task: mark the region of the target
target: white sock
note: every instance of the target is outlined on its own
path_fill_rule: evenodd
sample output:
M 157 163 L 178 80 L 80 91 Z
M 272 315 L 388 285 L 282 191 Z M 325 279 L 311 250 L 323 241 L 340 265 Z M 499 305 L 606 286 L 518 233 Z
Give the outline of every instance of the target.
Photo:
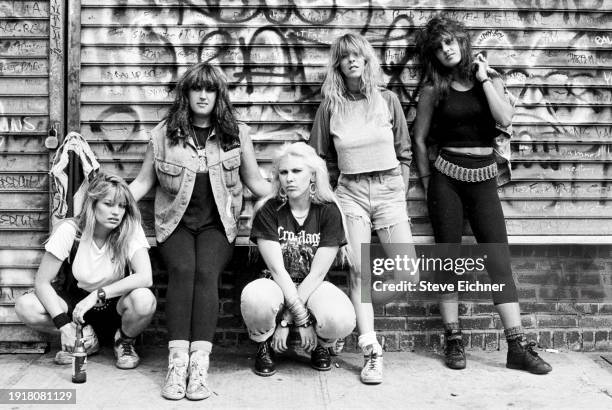
M 372 331 L 361 335 L 358 338 L 358 344 L 364 354 L 369 354 L 373 352 L 380 355 L 382 354 L 382 348 L 378 341 L 376 337 L 376 332 Z
M 189 341 L 183 340 L 171 340 L 168 345 L 169 349 L 169 361 L 171 361 L 174 357 L 182 359 L 186 363 L 188 359 L 189 355 Z

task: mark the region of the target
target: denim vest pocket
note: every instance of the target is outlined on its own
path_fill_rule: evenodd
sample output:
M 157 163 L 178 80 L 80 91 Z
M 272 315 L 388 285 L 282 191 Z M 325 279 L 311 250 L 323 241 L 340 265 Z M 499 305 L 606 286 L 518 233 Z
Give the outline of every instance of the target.
M 230 188 L 236 185 L 239 181 L 239 167 L 241 163 L 240 155 L 239 154 L 222 160 L 222 164 L 225 182 L 226 187 Z
M 180 166 L 158 160 L 156 163 L 156 172 L 160 187 L 165 191 L 171 195 L 177 195 L 180 189 L 181 185 L 184 168 Z

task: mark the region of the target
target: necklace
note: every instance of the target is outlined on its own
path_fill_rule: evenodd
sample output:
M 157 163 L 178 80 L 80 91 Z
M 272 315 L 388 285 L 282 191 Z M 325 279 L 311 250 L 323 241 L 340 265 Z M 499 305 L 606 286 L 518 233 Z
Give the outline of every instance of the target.
M 361 99 L 363 95 L 360 91 L 355 92 L 348 90 L 347 91 L 347 98 L 351 101 L 357 101 Z
M 195 144 L 198 157 L 198 171 L 196 172 L 204 173 L 208 171 L 207 165 L 206 154 L 205 146 L 206 142 L 211 135 L 213 127 L 211 125 L 208 130 L 208 134 L 204 141 L 204 146 L 201 146 L 198 141 L 197 135 L 192 124 L 190 130 L 192 135 L 191 136 Z
M 310 209 L 309 207 L 304 213 L 303 215 L 298 215 L 292 211 L 291 212 L 293 216 L 300 224 L 301 225 L 307 217 L 309 213 Z

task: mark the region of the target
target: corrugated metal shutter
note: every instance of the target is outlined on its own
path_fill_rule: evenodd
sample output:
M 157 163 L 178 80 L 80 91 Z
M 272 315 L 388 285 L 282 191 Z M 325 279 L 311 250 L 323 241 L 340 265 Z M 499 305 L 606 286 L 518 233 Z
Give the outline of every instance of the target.
M 576 241 L 578 236 L 612 235 L 612 218 L 609 205 L 611 176 L 610 151 L 612 94 L 610 0 L 542 2 L 525 0 L 467 1 L 416 1 L 390 0 L 378 2 L 348 1 L 223 1 L 221 6 L 211 6 L 206 2 L 131 0 L 83 0 L 81 14 L 80 123 L 83 132 L 105 167 L 131 179 L 138 173 L 149 131 L 163 116 L 171 99 L 173 83 L 186 67 L 201 60 L 219 64 L 232 82 L 232 96 L 243 120 L 253 126 L 257 154 L 262 168 L 267 169 L 277 145 L 307 137 L 320 98 L 319 91 L 331 41 L 346 30 L 364 34 L 376 48 L 392 90 L 396 91 L 405 105 L 408 121 L 413 121 L 417 72 L 414 57 L 414 34 L 439 10 L 465 22 L 471 33 L 476 50 L 487 50 L 491 65 L 506 75 L 511 92 L 520 98 L 515 119 L 516 137 L 513 143 L 515 181 L 500 190 L 510 236 L 519 237 L 551 236 L 550 241 Z M 416 235 L 431 235 L 422 191 L 415 179 L 410 188 L 409 208 Z M 148 233 L 152 233 L 151 202 L 144 206 Z M 249 206 L 242 215 L 250 216 Z
M 0 342 L 0 352 L 16 351 L 28 345 L 12 343 L 24 341 L 35 342 L 41 340 L 39 334 L 31 331 L 20 323 L 13 310 L 15 299 L 33 285 L 33 279 L 43 252 L 42 243 L 48 235 L 49 225 L 49 152 L 45 147 L 45 138 L 51 125 L 55 124 L 56 129 L 61 133 L 61 119 L 63 114 L 61 74 L 63 70 L 63 34 L 61 10 L 61 3 L 57 1 L 27 1 L 0 1 Z M 29 347 L 40 346 L 35 343 Z

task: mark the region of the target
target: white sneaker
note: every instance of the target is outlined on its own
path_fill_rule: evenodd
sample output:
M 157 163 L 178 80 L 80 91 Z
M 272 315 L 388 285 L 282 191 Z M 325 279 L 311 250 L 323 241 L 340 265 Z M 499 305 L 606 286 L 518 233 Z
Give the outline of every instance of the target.
M 131 338 L 129 339 L 125 338 L 121 338 L 120 333 L 119 329 L 115 333 L 114 352 L 116 359 L 116 367 L 123 369 L 132 369 L 138 366 L 140 360 L 139 356 L 135 350 L 135 339 Z
M 383 362 L 382 347 L 378 344 L 374 345 L 369 345 L 364 348 L 364 366 L 360 375 L 361 381 L 365 384 L 380 384 L 383 380 Z
M 196 351 L 190 354 L 189 364 L 188 385 L 187 384 L 186 395 L 187 399 L 192 400 L 202 400 L 208 398 L 212 393 L 207 383 L 207 379 L 209 366 L 209 355 Z
M 179 400 L 185 397 L 187 380 L 187 354 L 182 355 L 176 354 L 169 358 L 168 370 L 161 393 L 164 398 L 171 400 Z
M 96 333 L 91 325 L 87 325 L 83 327 L 83 333 L 84 345 L 87 356 L 90 356 L 98 353 L 100 347 L 98 339 Z M 54 363 L 60 365 L 67 365 L 72 363 L 72 352 L 61 350 L 56 353 L 54 360 Z M 76 324 L 71 323 L 71 328 L 74 333 L 76 340 Z

